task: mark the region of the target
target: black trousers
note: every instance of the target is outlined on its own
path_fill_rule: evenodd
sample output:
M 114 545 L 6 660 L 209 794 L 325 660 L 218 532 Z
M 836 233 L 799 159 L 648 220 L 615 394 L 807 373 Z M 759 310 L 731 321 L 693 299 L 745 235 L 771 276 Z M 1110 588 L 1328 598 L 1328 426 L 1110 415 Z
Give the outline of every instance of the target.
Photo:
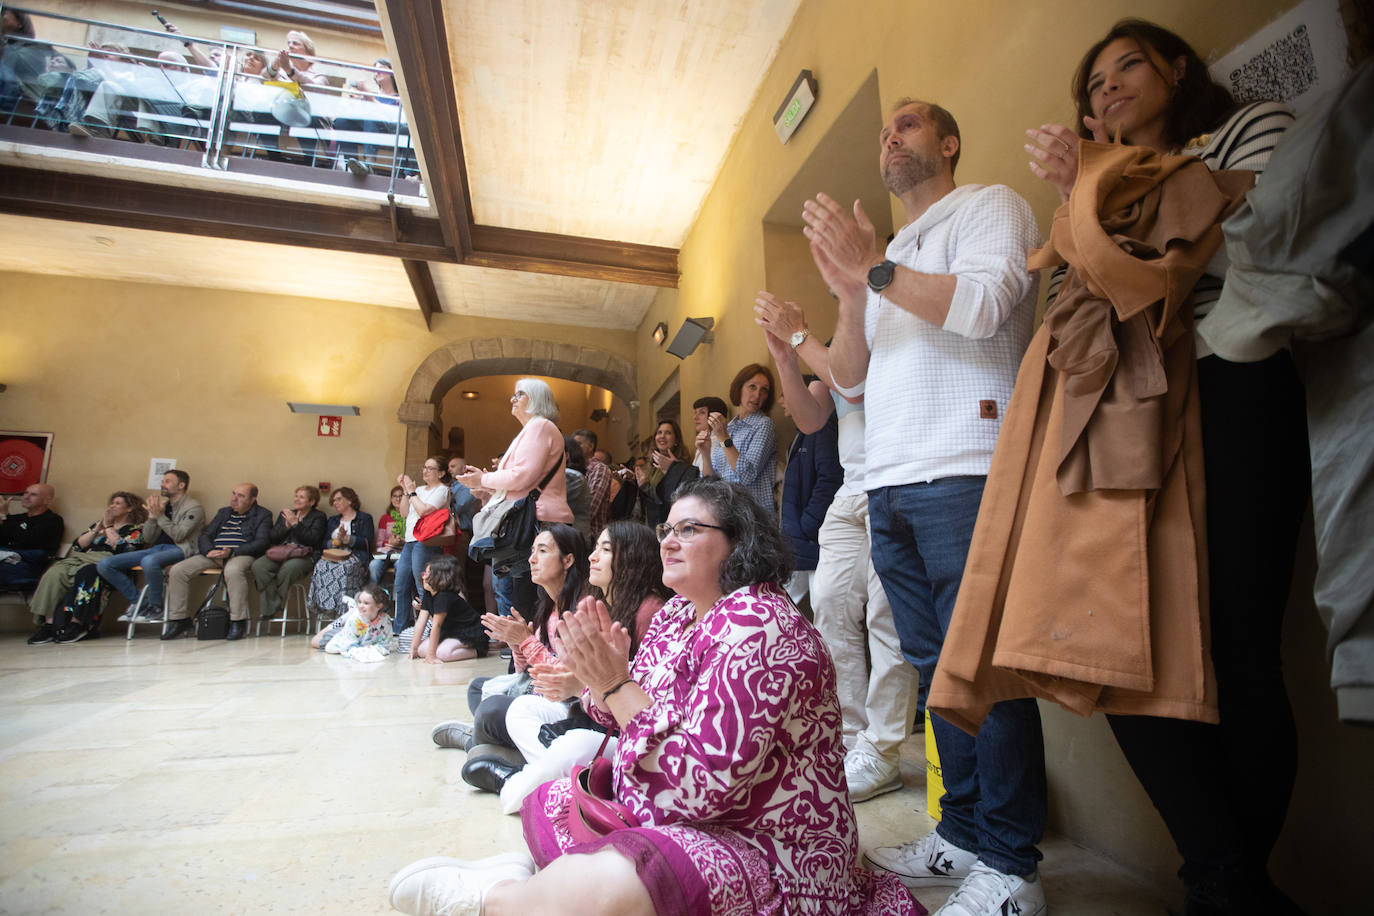
M 1191 893 L 1197 885 L 1263 880 L 1268 859 L 1284 823 L 1296 773 L 1296 729 L 1282 674 L 1281 643 L 1282 622 L 1291 584 L 1298 533 L 1309 497 L 1310 473 L 1303 390 L 1288 352 L 1258 363 L 1236 364 L 1211 355 L 1198 363 L 1205 463 L 1212 655 L 1218 682 L 1220 725 L 1140 716 L 1108 716 L 1118 744 L 1167 826 L 1185 862 L 1180 874 Z

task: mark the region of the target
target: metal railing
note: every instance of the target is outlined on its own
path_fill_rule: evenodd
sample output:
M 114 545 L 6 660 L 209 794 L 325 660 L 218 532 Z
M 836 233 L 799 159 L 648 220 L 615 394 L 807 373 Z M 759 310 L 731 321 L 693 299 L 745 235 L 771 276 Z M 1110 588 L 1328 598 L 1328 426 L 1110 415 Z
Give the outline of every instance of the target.
M 397 191 L 397 181 L 419 181 L 419 170 L 402 104 L 390 69 L 292 53 L 289 65 L 299 72 L 295 81 L 273 70 L 278 51 L 245 44 L 115 24 L 0 4 L 0 11 L 17 10 L 30 15 L 36 36 L 8 33 L 0 44 L 0 123 L 23 128 L 25 141 L 40 144 L 51 131 L 86 139 L 109 139 L 199 151 L 201 167 L 224 171 L 247 159 L 264 159 L 321 169 L 347 169 L 365 186 L 382 190 L 369 176 L 388 177 L 387 193 Z M 42 39 L 39 25 L 45 20 L 79 23 L 98 30 L 104 40 L 95 47 Z M 299 73 L 324 74 L 329 82 L 299 81 Z

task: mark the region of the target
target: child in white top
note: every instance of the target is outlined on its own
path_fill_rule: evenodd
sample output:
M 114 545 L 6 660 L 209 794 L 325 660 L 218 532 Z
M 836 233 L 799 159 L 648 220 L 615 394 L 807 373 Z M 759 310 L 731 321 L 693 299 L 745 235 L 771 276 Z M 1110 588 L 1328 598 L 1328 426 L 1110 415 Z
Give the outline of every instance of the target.
M 390 653 L 392 636 L 391 619 L 384 612 L 387 600 L 384 590 L 378 585 L 366 584 L 353 599 L 344 599 L 349 608 L 334 624 L 324 629 L 312 639 L 312 648 L 323 648 L 328 654 L 339 654 L 357 661 L 379 661 Z

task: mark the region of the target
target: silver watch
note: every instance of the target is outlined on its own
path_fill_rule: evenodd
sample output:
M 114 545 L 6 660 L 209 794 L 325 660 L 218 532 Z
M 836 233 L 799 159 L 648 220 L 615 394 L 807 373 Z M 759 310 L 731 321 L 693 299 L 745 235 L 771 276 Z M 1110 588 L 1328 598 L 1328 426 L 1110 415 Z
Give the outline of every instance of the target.
M 800 346 L 809 336 L 810 332 L 808 328 L 804 327 L 797 331 L 790 336 L 789 341 L 790 345 L 794 350 Z

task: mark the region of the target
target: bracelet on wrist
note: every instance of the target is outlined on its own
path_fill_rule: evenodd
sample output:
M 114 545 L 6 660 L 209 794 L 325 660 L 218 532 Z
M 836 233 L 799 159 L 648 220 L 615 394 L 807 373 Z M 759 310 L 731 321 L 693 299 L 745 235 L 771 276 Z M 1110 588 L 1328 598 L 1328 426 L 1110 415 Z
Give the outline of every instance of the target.
M 603 700 L 609 699 L 610 696 L 628 684 L 634 683 L 634 678 L 626 678 L 618 683 L 608 690 L 603 693 Z

